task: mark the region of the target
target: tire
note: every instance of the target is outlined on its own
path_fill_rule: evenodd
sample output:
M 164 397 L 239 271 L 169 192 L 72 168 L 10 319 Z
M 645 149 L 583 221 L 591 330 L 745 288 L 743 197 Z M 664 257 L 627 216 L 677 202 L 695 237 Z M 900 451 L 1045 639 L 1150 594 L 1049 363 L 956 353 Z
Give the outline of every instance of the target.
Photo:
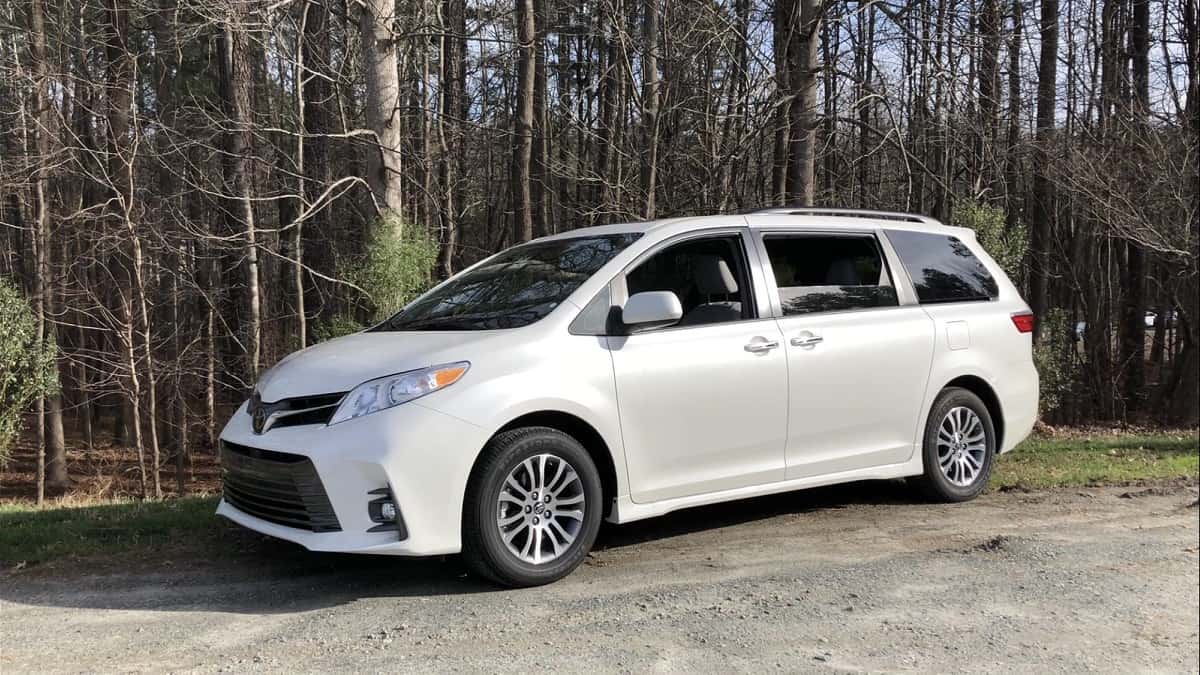
M 546 427 L 525 427 L 499 433 L 486 446 L 470 477 L 465 497 L 462 528 L 464 561 L 475 574 L 507 587 L 530 587 L 550 583 L 566 576 L 584 560 L 593 545 L 600 526 L 604 506 L 600 475 L 589 454 L 577 440 L 562 431 Z M 539 489 L 548 484 L 550 491 Z
M 979 397 L 966 389 L 951 387 L 943 390 L 935 400 L 927 420 L 923 441 L 923 457 L 924 473 L 915 481 L 917 486 L 928 499 L 939 502 L 962 502 L 974 499 L 984 490 L 994 467 L 996 451 L 996 435 L 994 425 L 987 407 Z M 980 430 L 984 438 L 976 440 Z M 955 429 L 959 430 L 959 437 L 955 438 Z

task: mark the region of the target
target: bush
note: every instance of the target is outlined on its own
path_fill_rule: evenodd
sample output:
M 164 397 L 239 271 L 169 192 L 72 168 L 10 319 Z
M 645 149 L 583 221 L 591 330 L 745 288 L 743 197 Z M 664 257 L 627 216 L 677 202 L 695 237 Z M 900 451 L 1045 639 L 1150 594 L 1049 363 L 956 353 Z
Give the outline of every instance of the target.
M 365 316 L 369 323 L 381 321 L 393 314 L 432 285 L 432 273 L 438 254 L 438 243 L 423 227 L 402 222 L 397 214 L 390 212 L 383 214 L 372 230 L 373 234 L 367 243 L 362 257 L 347 264 L 343 277 L 363 290 L 367 295 L 365 312 L 360 316 L 341 315 L 317 327 L 315 331 L 319 340 L 331 339 L 359 331 L 365 328 L 361 316 Z
M 1034 348 L 1034 361 L 1039 373 L 1040 381 L 1040 413 L 1044 416 L 1055 412 L 1062 404 L 1064 397 L 1070 393 L 1075 377 L 1075 358 L 1074 323 L 1067 312 L 1059 307 L 1046 312 L 1045 316 L 1038 318 L 1038 327 L 1039 338 Z
M 52 345 L 38 340 L 36 320 L 27 302 L 15 288 L 5 280 L 0 279 L 0 468 L 6 464 L 10 447 L 20 428 L 21 416 L 33 401 L 57 390 L 58 385 L 55 364 L 55 351 Z
M 429 287 L 432 282 L 432 271 L 438 255 L 438 242 L 421 226 L 402 223 L 396 214 L 389 212 L 380 218 L 367 245 L 363 259 L 350 270 L 347 278 L 368 293 L 373 312 L 371 320 L 380 321 L 389 317 Z
M 966 200 L 955 203 L 951 220 L 954 225 L 965 227 L 974 231 L 980 244 L 1005 272 L 1016 285 L 1020 286 L 1025 275 L 1023 265 L 1028 245 L 1028 236 L 1024 225 L 1018 222 L 1014 228 L 1006 228 L 1006 215 L 1003 209 Z
M 322 342 L 341 337 L 362 331 L 366 326 L 351 316 L 345 315 L 339 315 L 315 325 L 313 329 L 314 336 L 317 342 Z

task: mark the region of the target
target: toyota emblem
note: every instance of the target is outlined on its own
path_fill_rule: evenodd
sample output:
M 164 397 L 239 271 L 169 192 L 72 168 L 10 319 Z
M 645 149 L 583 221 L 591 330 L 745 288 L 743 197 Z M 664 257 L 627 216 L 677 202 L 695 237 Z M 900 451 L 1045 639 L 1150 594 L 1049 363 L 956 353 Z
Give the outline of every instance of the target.
M 256 393 L 252 398 L 249 406 L 252 419 L 252 425 L 253 431 L 257 434 L 262 434 L 267 420 L 267 414 L 262 402 L 261 397 Z

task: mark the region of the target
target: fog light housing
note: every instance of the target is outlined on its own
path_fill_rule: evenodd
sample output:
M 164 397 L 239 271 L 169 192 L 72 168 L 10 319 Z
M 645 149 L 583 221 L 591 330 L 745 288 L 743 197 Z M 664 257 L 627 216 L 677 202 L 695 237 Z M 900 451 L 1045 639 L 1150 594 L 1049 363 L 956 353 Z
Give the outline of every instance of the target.
M 367 503 L 368 513 L 371 521 L 377 524 L 370 528 L 367 532 L 397 532 L 399 541 L 407 538 L 407 531 L 402 517 L 390 489 L 385 487 L 370 491 L 367 496 L 374 498 Z

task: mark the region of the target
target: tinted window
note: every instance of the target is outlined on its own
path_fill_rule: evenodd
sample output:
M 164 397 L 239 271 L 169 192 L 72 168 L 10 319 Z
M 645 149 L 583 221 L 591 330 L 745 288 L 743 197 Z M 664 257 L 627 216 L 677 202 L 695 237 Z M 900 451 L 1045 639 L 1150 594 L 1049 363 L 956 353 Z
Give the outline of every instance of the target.
M 741 237 L 736 235 L 691 240 L 672 245 L 653 255 L 628 274 L 626 280 L 629 295 L 647 291 L 670 291 L 678 295 L 683 309 L 683 317 L 677 325 L 686 326 L 737 320 L 754 317 Z
M 986 300 L 998 297 L 998 287 L 996 281 L 980 261 L 960 239 L 947 235 L 895 230 L 886 233 L 913 282 L 920 302 L 925 303 Z
M 526 244 L 504 251 L 471 270 L 453 277 L 445 284 L 422 296 L 372 331 L 473 330 L 512 328 L 528 325 L 548 314 L 606 263 L 641 235 L 637 233 L 564 239 Z
M 764 241 L 778 290 L 783 313 L 789 315 L 831 311 L 842 311 L 897 305 L 897 297 L 874 237 L 790 236 L 765 236 Z

